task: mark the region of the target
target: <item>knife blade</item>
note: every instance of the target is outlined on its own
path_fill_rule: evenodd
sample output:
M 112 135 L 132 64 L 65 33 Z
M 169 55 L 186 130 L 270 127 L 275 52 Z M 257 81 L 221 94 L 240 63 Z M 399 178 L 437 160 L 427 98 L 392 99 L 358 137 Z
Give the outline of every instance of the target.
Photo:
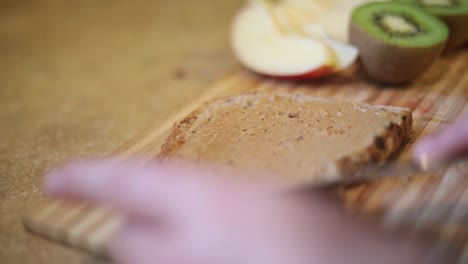
M 376 181 L 382 179 L 394 177 L 403 178 L 407 178 L 422 173 L 429 173 L 434 174 L 439 173 L 457 164 L 466 162 L 468 160 L 466 156 L 453 159 L 449 159 L 429 165 L 428 163 L 423 161 L 419 163 L 413 161 L 407 162 L 402 162 L 386 163 L 382 165 L 369 165 L 357 171 L 345 173 L 339 177 L 325 177 L 321 179 L 332 179 L 330 180 L 322 181 L 317 184 L 312 184 L 312 187 L 316 187 L 320 188 L 325 187 L 332 187 L 350 185 L 370 181 Z

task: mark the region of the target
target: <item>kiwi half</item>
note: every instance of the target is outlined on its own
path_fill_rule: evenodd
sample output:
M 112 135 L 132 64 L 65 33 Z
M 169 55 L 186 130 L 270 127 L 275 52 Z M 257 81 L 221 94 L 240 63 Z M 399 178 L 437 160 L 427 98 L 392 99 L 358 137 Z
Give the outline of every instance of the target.
M 462 46 L 468 42 L 468 0 L 397 0 L 397 2 L 415 5 L 436 16 L 443 20 L 448 26 L 450 31 L 450 35 L 446 45 L 446 50 L 453 50 Z
M 350 41 L 359 48 L 363 65 L 370 76 L 379 81 L 390 84 L 401 84 L 414 80 L 420 75 L 439 57 L 443 50 L 449 34 L 448 28 L 442 21 L 418 8 L 410 5 L 393 2 L 375 2 L 360 6 L 353 10 L 350 28 Z

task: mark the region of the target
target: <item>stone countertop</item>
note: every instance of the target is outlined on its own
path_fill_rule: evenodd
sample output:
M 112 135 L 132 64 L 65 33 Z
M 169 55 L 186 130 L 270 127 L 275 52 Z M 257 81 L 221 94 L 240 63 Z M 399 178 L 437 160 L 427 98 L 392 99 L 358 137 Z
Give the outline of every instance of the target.
M 82 1 L 36 0 L 20 1 L 6 0 L 0 2 L 0 245 L 0 263 L 91 263 L 95 261 L 88 255 L 26 232 L 21 223 L 20 215 L 42 196 L 41 183 L 46 171 L 68 160 L 97 157 L 110 152 L 147 126 L 162 120 L 204 91 L 235 64 L 229 49 L 228 36 L 229 23 L 235 12 L 241 4 L 241 0 L 156 1 L 134 0 L 86 0 Z

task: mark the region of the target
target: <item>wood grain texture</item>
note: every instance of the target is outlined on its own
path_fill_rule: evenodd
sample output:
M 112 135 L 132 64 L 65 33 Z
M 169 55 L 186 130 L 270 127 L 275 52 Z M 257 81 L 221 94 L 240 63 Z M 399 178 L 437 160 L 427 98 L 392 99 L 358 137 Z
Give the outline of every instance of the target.
M 454 121 L 460 115 L 468 113 L 467 97 L 468 93 L 468 50 L 442 58 L 423 76 L 413 84 L 403 87 L 383 87 L 367 79 L 357 66 L 347 71 L 324 80 L 315 82 L 289 82 L 264 78 L 237 68 L 218 82 L 203 95 L 165 122 L 157 124 L 112 153 L 123 158 L 136 155 L 144 159 L 151 159 L 156 155 L 175 121 L 180 119 L 209 99 L 243 92 L 258 91 L 279 91 L 293 93 L 300 93 L 329 98 L 340 98 L 363 102 L 408 107 L 414 110 L 414 141 L 403 149 L 399 159 L 408 161 L 412 144 L 427 135 L 435 132 Z M 468 233 L 468 181 L 466 164 L 451 168 L 441 175 L 416 175 L 410 178 L 393 178 L 351 187 L 343 190 L 344 201 L 350 209 L 357 213 L 375 216 L 386 227 L 404 229 L 415 235 L 421 235 L 440 242 L 441 248 L 448 246 L 461 249 L 467 248 L 466 252 L 460 258 L 462 264 L 468 261 L 468 246 L 464 234 Z M 71 204 L 60 201 L 45 201 L 42 207 L 36 209 L 24 217 L 24 224 L 30 230 L 36 233 L 97 254 L 106 255 L 106 245 L 120 221 L 120 216 L 116 215 L 104 208 L 97 208 L 84 204 Z

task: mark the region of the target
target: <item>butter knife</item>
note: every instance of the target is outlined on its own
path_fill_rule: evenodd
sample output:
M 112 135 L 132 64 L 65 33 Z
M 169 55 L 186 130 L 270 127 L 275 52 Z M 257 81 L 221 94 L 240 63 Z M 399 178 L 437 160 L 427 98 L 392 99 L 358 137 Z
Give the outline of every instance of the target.
M 343 185 L 350 185 L 370 181 L 376 181 L 382 179 L 394 177 L 403 178 L 407 178 L 422 173 L 429 173 L 434 174 L 441 173 L 452 166 L 468 161 L 466 155 L 458 158 L 444 160 L 444 161 L 429 165 L 425 162 L 417 163 L 412 161 L 408 162 L 398 162 L 388 163 L 381 165 L 369 165 L 357 171 L 353 172 L 345 173 L 338 178 L 328 177 L 329 180 L 322 181 L 317 184 L 312 184 L 312 187 L 333 187 Z M 327 180 L 327 177 L 323 178 Z

